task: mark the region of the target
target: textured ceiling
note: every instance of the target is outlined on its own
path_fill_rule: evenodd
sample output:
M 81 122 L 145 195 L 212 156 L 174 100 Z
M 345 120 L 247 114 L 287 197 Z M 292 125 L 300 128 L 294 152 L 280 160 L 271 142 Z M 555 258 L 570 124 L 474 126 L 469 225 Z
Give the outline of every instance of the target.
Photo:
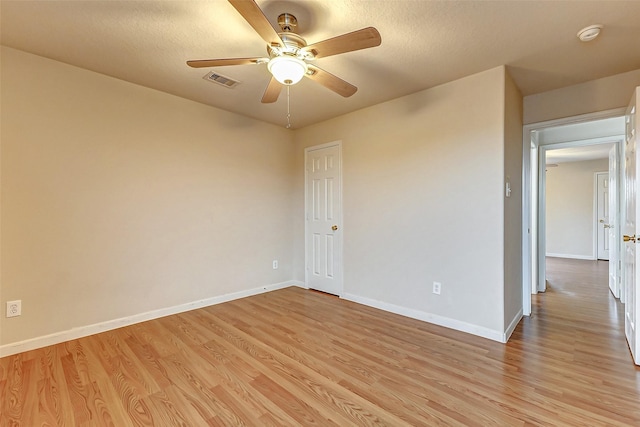
M 382 46 L 316 60 L 317 65 L 357 86 L 359 91 L 350 98 L 343 98 L 307 78 L 290 89 L 293 128 L 301 127 L 505 64 L 524 95 L 532 94 L 640 68 L 640 1 L 490 1 L 348 0 L 262 1 L 258 3 L 276 28 L 275 20 L 282 11 L 294 14 L 299 20 L 298 32 L 310 43 L 369 26 L 377 27 L 382 37 Z M 286 90 L 275 104 L 261 104 L 260 100 L 270 77 L 265 64 L 219 67 L 216 72 L 240 81 L 240 85 L 230 90 L 201 79 L 210 69 L 192 69 L 184 63 L 190 59 L 265 56 L 265 44 L 227 1 L 17 1 L 1 0 L 0 5 L 1 41 L 4 45 L 279 125 L 286 125 Z M 575 36 L 579 29 L 596 23 L 605 25 L 601 37 L 590 43 L 582 43 Z

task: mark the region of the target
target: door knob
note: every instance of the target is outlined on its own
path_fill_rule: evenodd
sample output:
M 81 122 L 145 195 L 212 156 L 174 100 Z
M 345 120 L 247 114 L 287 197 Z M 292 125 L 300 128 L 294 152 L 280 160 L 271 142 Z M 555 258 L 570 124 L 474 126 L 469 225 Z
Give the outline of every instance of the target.
M 631 236 L 625 235 L 623 237 L 623 241 L 626 242 L 633 241 L 631 242 L 636 242 L 636 237 L 635 235 Z
M 330 228 L 334 231 L 338 230 L 338 226 L 336 225 L 334 225 Z

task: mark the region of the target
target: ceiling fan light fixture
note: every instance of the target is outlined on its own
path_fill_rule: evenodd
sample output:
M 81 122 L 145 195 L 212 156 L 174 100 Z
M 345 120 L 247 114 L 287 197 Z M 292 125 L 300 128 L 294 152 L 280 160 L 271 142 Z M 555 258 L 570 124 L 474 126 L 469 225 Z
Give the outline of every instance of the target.
M 288 55 L 273 57 L 267 64 L 268 69 L 277 81 L 284 85 L 292 85 L 299 82 L 307 72 L 307 64 L 302 60 L 296 57 Z

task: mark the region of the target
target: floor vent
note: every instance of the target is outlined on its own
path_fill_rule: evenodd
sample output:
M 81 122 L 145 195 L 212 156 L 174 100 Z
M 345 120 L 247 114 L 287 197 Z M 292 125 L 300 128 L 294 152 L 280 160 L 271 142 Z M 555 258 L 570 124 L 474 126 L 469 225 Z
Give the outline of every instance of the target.
M 240 82 L 214 72 L 210 72 L 203 77 L 204 79 L 220 85 L 228 88 L 232 88 L 240 84 Z

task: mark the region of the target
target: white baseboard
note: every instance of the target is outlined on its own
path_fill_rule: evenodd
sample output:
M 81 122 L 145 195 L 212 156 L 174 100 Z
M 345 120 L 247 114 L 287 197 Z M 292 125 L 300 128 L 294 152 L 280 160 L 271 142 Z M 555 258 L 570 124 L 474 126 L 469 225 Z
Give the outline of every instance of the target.
M 341 298 L 354 302 L 393 313 L 445 327 L 456 330 L 468 333 L 495 341 L 506 343 L 507 334 L 500 331 L 493 330 L 476 325 L 449 318 L 418 310 L 408 308 L 352 294 L 343 294 Z
M 548 253 L 547 252 L 546 257 L 563 258 L 573 259 L 590 260 L 594 260 L 597 259 L 590 255 L 589 256 L 585 255 L 562 254 L 552 253 Z
M 305 287 L 305 282 L 293 281 L 284 282 L 251 289 L 227 294 L 155 310 L 90 325 L 83 326 L 42 336 L 0 346 L 0 357 L 3 357 L 72 340 L 142 322 L 192 310 L 214 305 L 250 296 L 294 286 Z
M 523 316 L 523 312 L 522 307 L 517 314 L 516 314 L 507 328 L 503 336 L 502 342 L 504 343 L 508 342 L 509 339 L 515 329 L 519 323 Z

